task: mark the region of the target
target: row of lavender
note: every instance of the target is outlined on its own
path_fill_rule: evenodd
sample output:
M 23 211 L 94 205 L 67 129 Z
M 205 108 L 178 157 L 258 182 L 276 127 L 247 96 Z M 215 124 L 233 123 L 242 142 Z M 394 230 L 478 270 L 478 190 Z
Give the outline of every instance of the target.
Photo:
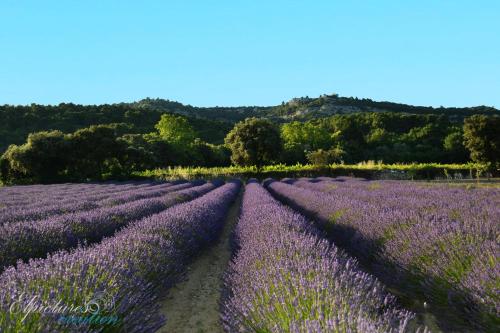
M 189 258 L 198 252 L 204 246 L 210 243 L 220 234 L 226 214 L 240 187 L 240 182 L 229 182 L 198 198 L 186 203 L 176 205 L 164 211 L 131 224 L 115 235 L 93 246 L 77 249 L 71 252 L 61 252 L 51 255 L 46 259 L 39 259 L 7 269 L 0 277 L 0 326 L 2 332 L 49 332 L 64 331 L 87 332 L 100 330 L 134 332 L 152 332 L 162 325 L 165 319 L 159 316 L 156 297 L 160 291 L 169 288 L 178 278 Z M 86 320 L 77 321 L 86 315 Z M 88 310 L 82 314 L 82 307 Z M 79 306 L 78 311 L 71 311 Z
M 272 198 L 268 192 L 254 181 L 246 186 L 240 218 L 236 231 L 236 238 L 239 250 L 230 265 L 225 281 L 229 296 L 224 304 L 222 316 L 227 332 L 402 332 L 407 330 L 413 314 L 396 308 L 394 299 L 375 278 L 360 270 L 356 261 L 320 237 L 317 229 L 301 215 L 282 205 Z M 413 326 L 411 330 L 420 330 Z
M 266 182 L 268 188 L 276 197 L 317 220 L 335 242 L 345 248 L 371 267 L 372 271 L 385 282 L 398 287 L 409 295 L 422 297 L 438 311 L 442 308 L 455 311 L 454 321 L 466 320 L 465 324 L 476 329 L 494 330 L 497 326 L 500 313 L 499 289 L 500 273 L 499 256 L 500 191 L 496 189 L 484 189 L 470 190 L 440 186 L 421 186 L 392 181 L 370 182 L 320 179 L 322 180 L 285 180 L 293 185 L 270 180 Z
M 67 194 L 61 194 L 60 192 L 52 193 L 39 194 L 31 198 L 27 198 L 14 205 L 7 205 L 0 209 L 1 215 L 0 220 L 0 224 L 4 224 L 31 219 L 39 219 L 53 215 L 61 214 L 67 212 L 96 208 L 97 206 L 95 202 L 99 200 L 103 200 L 119 194 L 131 191 L 140 191 L 144 189 L 145 185 L 130 187 L 128 185 L 120 188 L 110 188 L 94 190 L 87 189 Z M 170 184 L 165 184 L 162 186 L 170 186 Z M 74 186 L 78 188 L 79 184 Z
M 161 183 L 163 184 L 153 185 L 147 184 L 136 186 L 113 187 L 94 191 L 94 190 L 77 191 L 71 195 L 65 194 L 63 199 L 59 200 L 49 194 L 37 195 L 36 199 L 42 198 L 31 203 L 27 203 L 6 207 L 0 210 L 1 215 L 0 220 L 0 225 L 15 222 L 47 218 L 53 216 L 114 205 L 140 199 L 157 196 L 176 190 L 186 188 L 193 185 L 186 183 Z M 73 185 L 78 188 L 80 185 Z M 59 191 L 56 195 L 60 195 Z
M 148 196 L 140 192 L 127 195 L 127 200 L 132 200 L 112 207 L 106 206 L 89 210 L 73 212 L 49 217 L 44 219 L 5 224 L 0 226 L 0 270 L 21 260 L 43 257 L 52 252 L 63 249 L 71 249 L 82 243 L 88 244 L 100 241 L 104 237 L 109 236 L 124 226 L 134 221 L 159 212 L 179 203 L 191 200 L 208 192 L 218 186 L 222 185 L 222 181 L 215 181 L 202 185 L 203 182 L 198 181 L 191 183 L 169 186 L 163 189 L 155 188 Z M 150 198 L 134 200 L 145 196 Z
M 0 209 L 6 207 L 17 205 L 26 205 L 31 203 L 46 202 L 52 199 L 57 200 L 64 200 L 65 198 L 86 192 L 102 192 L 109 191 L 113 192 L 128 188 L 129 189 L 145 187 L 161 184 L 162 183 L 149 181 L 137 182 L 102 183 L 89 183 L 67 184 L 43 185 L 20 186 L 4 187 L 0 188 Z

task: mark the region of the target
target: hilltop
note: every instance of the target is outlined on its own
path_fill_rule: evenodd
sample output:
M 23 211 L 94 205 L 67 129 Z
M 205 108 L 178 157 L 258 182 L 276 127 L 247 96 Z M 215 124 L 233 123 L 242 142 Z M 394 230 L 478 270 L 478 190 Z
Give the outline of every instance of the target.
M 190 117 L 195 117 L 233 122 L 242 120 L 249 117 L 258 117 L 267 118 L 282 122 L 328 117 L 337 114 L 346 114 L 364 112 L 394 112 L 412 114 L 440 114 L 459 119 L 475 114 L 500 114 L 498 109 L 484 105 L 472 107 L 441 107 L 437 108 L 424 106 L 419 106 L 383 101 L 375 101 L 366 98 L 360 99 L 356 97 L 341 97 L 336 94 L 322 95 L 316 98 L 304 97 L 294 98 L 287 102 L 282 102 L 281 105 L 271 106 L 205 107 L 196 107 L 168 100 L 147 98 L 127 105 L 137 109 L 160 110 L 179 114 Z
M 390 102 L 381 102 L 350 97 L 343 97 L 333 94 L 313 98 L 307 97 L 295 98 L 276 106 L 198 107 L 166 99 L 154 98 L 146 98 L 136 102 L 98 105 L 80 105 L 72 103 L 63 103 L 56 105 L 46 105 L 34 104 L 22 106 L 4 105 L 0 107 L 0 152 L 5 150 L 10 144 L 19 144 L 24 142 L 29 134 L 37 131 L 58 130 L 68 133 L 91 125 L 117 123 L 123 123 L 129 126 L 131 133 L 147 133 L 152 131 L 155 124 L 163 113 L 171 113 L 186 116 L 202 140 L 217 144 L 222 143 L 225 136 L 235 123 L 250 117 L 266 118 L 281 124 L 295 120 L 302 121 L 329 117 L 334 115 L 376 112 L 388 112 L 421 115 L 425 114 L 446 115 L 451 122 L 462 122 L 465 117 L 477 114 L 500 115 L 499 110 L 492 107 L 483 106 L 456 108 L 415 106 Z

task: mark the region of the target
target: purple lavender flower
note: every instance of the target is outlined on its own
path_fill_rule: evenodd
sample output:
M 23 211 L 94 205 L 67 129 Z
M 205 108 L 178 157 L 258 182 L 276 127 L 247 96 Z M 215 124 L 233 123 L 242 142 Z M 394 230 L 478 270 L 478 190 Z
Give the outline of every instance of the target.
M 475 330 L 492 329 L 499 315 L 500 301 L 494 287 L 498 282 L 498 260 L 500 232 L 500 191 L 496 189 L 477 189 L 471 190 L 446 186 L 429 186 L 397 181 L 354 181 L 344 178 L 340 182 L 335 179 L 313 182 L 306 180 L 286 180 L 291 184 L 269 180 L 265 181 L 269 190 L 278 198 L 316 220 L 337 244 L 345 248 L 370 267 L 381 280 L 399 288 L 410 296 L 422 298 L 430 304 L 448 308 L 450 312 L 454 311 L 453 321 L 467 320 L 469 325 Z
M 160 290 L 168 289 L 179 277 L 189 258 L 216 239 L 222 229 L 225 216 L 240 187 L 240 182 L 230 182 L 192 201 L 176 205 L 168 209 L 129 225 L 114 236 L 92 246 L 79 248 L 71 252 L 62 251 L 54 254 L 45 259 L 39 259 L 8 268 L 0 277 L 0 331 L 5 332 L 55 332 L 64 331 L 87 332 L 103 329 L 111 331 L 138 332 L 155 332 L 163 323 L 165 319 L 158 315 L 157 295 Z M 50 311 L 32 311 L 27 316 L 22 307 L 16 307 L 11 312 L 13 301 L 18 305 L 25 306 L 32 298 L 44 305 L 61 301 L 65 306 L 80 305 L 102 295 L 106 295 L 106 299 L 111 299 L 114 306 L 102 308 L 100 314 L 119 318 L 115 326 L 101 326 L 95 323 L 89 326 L 77 327 L 61 321 L 61 316 Z
M 100 241 L 103 237 L 110 236 L 117 230 L 134 221 L 159 212 L 176 204 L 190 200 L 202 195 L 222 184 L 217 181 L 193 187 L 190 183 L 168 187 L 173 190 L 165 191 L 162 196 L 149 198 L 128 202 L 115 206 L 98 208 L 82 212 L 76 212 L 50 217 L 46 219 L 7 224 L 0 227 L 0 270 L 6 266 L 15 264 L 19 260 L 26 260 L 32 258 L 41 258 L 54 251 L 76 247 L 80 243 L 91 243 Z
M 348 332 L 352 331 L 365 332 L 403 332 L 412 317 L 411 313 L 396 308 L 394 304 L 395 300 L 376 279 L 360 270 L 356 261 L 343 253 L 320 237 L 318 230 L 301 215 L 282 205 L 272 198 L 261 186 L 251 181 L 246 187 L 240 219 L 236 229 L 236 237 L 239 249 L 236 256 L 230 265 L 225 281 L 229 296 L 223 304 L 222 318 L 227 332 Z

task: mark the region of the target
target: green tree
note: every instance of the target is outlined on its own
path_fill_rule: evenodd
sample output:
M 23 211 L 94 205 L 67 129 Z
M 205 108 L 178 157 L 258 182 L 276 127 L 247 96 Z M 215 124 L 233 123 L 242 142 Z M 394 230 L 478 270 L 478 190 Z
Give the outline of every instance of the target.
M 190 165 L 210 167 L 225 166 L 230 165 L 230 153 L 227 148 L 222 145 L 215 145 L 207 143 L 197 138 L 193 143 L 189 145 L 188 149 Z
M 365 139 L 367 144 L 369 145 L 376 146 L 383 145 L 387 144 L 391 142 L 391 135 L 383 128 L 375 128 L 369 132 Z
M 124 142 L 118 140 L 119 128 L 112 125 L 96 125 L 81 129 L 69 135 L 69 138 L 73 153 L 71 156 L 71 163 L 68 164 L 69 173 L 80 180 L 93 179 L 101 179 L 103 175 L 111 173 L 121 172 L 120 170 L 124 163 L 126 146 Z
M 341 162 L 346 153 L 339 145 L 328 150 L 319 149 L 315 151 L 308 153 L 307 156 L 309 163 L 319 166 L 325 166 L 330 164 L 335 163 Z
M 255 118 L 249 118 L 244 121 L 237 123 L 233 129 L 228 134 L 225 139 L 225 143 L 231 151 L 231 161 L 237 165 L 255 165 L 259 167 L 265 164 L 276 162 L 282 150 L 282 143 L 279 128 L 268 120 Z
M 284 145 L 284 150 L 283 159 L 288 163 L 305 162 L 307 153 L 319 149 L 327 149 L 332 143 L 332 139 L 328 130 L 320 124 L 313 123 L 312 121 L 306 122 L 294 121 L 281 126 L 281 135 Z
M 137 134 L 125 134 L 116 140 L 125 146 L 125 155 L 122 159 L 125 161 L 124 166 L 128 171 L 151 169 L 157 167 L 163 167 L 167 165 L 166 163 L 160 163 L 157 159 L 158 156 L 164 156 L 162 155 L 158 155 L 153 152 L 153 144 L 146 140 L 145 135 Z
M 285 149 L 287 149 L 298 146 L 307 151 L 327 148 L 331 143 L 331 136 L 327 129 L 317 124 L 310 122 L 302 123 L 296 121 L 283 125 L 281 128 L 281 133 Z
M 49 183 L 59 180 L 63 175 L 70 151 L 67 138 L 61 131 L 45 131 L 34 133 L 29 135 L 25 144 L 19 146 L 15 145 L 11 145 L 3 155 L 1 164 L 2 172 L 2 181 L 6 183 L 34 183 Z
M 155 126 L 159 133 L 159 136 L 164 140 L 176 145 L 185 145 L 193 142 L 197 135 L 189 123 L 187 119 L 181 116 L 177 116 L 168 114 L 163 114 L 159 122 Z
M 489 117 L 481 115 L 475 115 L 465 119 L 464 124 L 464 145 L 470 152 L 470 156 L 473 161 L 488 164 L 493 169 L 500 170 L 500 117 Z
M 461 128 L 456 128 L 444 138 L 443 145 L 444 150 L 448 153 L 449 157 L 448 156 L 448 161 L 454 163 L 462 163 L 468 161 L 468 153 L 463 143 L 463 133 Z

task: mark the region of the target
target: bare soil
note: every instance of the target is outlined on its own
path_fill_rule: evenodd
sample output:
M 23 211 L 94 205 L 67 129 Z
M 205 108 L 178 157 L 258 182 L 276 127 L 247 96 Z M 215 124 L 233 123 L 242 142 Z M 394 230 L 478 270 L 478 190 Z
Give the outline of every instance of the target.
M 207 249 L 188 266 L 186 279 L 170 289 L 162 304 L 161 313 L 166 316 L 168 322 L 157 332 L 164 333 L 180 333 L 184 332 L 195 333 L 211 333 L 224 332 L 220 321 L 219 306 L 224 272 L 231 257 L 231 252 L 229 242 L 230 234 L 238 218 L 242 195 L 240 194 L 228 213 L 223 231 L 217 243 Z

